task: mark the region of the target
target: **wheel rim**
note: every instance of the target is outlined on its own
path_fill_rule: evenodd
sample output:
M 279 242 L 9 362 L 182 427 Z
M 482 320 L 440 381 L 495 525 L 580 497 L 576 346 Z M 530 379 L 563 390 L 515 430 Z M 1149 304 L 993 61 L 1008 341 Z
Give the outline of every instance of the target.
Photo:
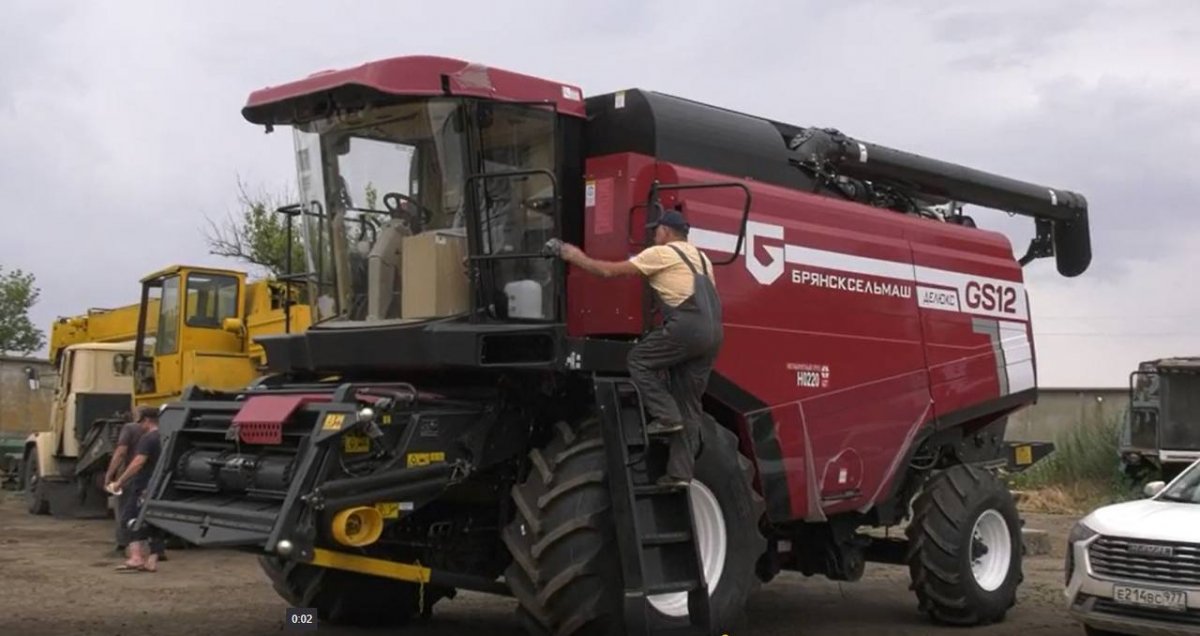
M 974 579 L 982 589 L 989 592 L 997 590 L 1006 579 L 1013 555 L 1011 536 L 1006 520 L 996 510 L 986 510 L 976 521 L 972 530 L 971 545 L 971 566 Z
M 723 571 L 726 557 L 728 536 L 722 509 L 719 502 L 710 489 L 698 480 L 690 481 L 689 493 L 695 521 L 695 533 L 710 597 L 719 584 Z M 665 615 L 673 617 L 686 617 L 688 613 L 687 592 L 651 595 L 647 599 L 656 610 Z

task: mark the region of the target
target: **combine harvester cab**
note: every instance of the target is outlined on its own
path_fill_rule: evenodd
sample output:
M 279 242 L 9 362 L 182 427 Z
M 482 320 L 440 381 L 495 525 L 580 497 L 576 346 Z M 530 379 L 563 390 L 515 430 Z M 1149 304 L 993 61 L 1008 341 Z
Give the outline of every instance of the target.
M 1014 180 L 856 140 L 835 130 L 798 127 L 648 91 L 632 90 L 585 98 L 577 87 L 445 58 L 410 56 L 324 73 L 252 93 L 242 115 L 256 125 L 293 127 L 301 204 L 282 210 L 303 240 L 307 271 L 288 278 L 305 287 L 316 321 L 305 333 L 260 337 L 269 373 L 242 391 L 189 391 L 163 410 L 164 447 L 140 521 L 201 546 L 229 546 L 256 555 L 283 599 L 335 623 L 402 623 L 462 588 L 513 595 L 530 633 L 646 633 L 663 629 L 730 630 L 740 622 L 748 594 L 783 569 L 854 581 L 868 561 L 907 564 L 922 611 L 943 622 L 971 625 L 1000 621 L 1015 602 L 1021 571 L 1020 519 L 998 470 L 1037 458 L 1003 442 L 1007 415 L 1036 401 L 1035 355 L 1022 267 L 1051 256 L 1064 277 L 1083 274 L 1091 260 L 1086 200 L 1077 193 Z M 696 476 L 686 492 L 652 487 L 663 462 L 662 446 L 646 434 L 638 394 L 627 378 L 626 355 L 657 318 L 641 280 L 595 278 L 546 254 L 550 238 L 581 245 L 594 258 L 621 261 L 647 245 L 646 223 L 671 207 L 692 223 L 691 241 L 709 254 L 723 305 L 726 341 L 708 386 Z M 1034 219 L 1037 237 L 1019 260 L 1005 236 L 978 227 L 962 206 L 979 205 Z M 909 522 L 906 536 L 866 532 Z

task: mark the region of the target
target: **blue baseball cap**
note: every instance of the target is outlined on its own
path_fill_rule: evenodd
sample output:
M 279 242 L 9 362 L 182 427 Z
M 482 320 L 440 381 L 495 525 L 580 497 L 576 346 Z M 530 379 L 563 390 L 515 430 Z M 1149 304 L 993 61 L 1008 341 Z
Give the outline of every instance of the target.
M 652 221 L 646 225 L 647 229 L 654 229 L 661 225 L 663 225 L 682 233 L 686 233 L 690 229 L 690 225 L 679 211 L 675 210 L 670 210 L 660 215 L 656 220 Z

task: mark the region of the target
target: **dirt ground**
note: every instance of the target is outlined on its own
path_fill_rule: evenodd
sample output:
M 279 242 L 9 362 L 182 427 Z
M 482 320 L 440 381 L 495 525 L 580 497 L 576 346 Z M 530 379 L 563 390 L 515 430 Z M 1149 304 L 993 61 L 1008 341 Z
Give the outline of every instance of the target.
M 157 573 L 125 574 L 112 570 L 121 561 L 111 550 L 112 520 L 71 521 L 27 515 L 16 492 L 0 493 L 0 633 L 30 635 L 77 635 L 206 636 L 210 634 L 280 634 L 286 605 L 273 593 L 252 557 L 224 551 L 175 550 Z M 966 634 L 973 636 L 1082 634 L 1062 610 L 1062 566 L 1065 539 L 1072 517 L 1028 514 L 1027 527 L 1045 529 L 1051 534 L 1052 554 L 1026 558 L 1025 577 L 1018 604 L 1002 624 L 969 630 L 936 628 L 917 612 L 905 568 L 870 564 L 863 581 L 841 584 L 786 572 L 767 585 L 750 601 L 747 633 L 812 636 Z M 404 634 L 450 636 L 484 633 L 518 635 L 511 599 L 461 592 L 457 598 L 437 604 L 432 621 L 403 630 Z M 316 633 L 349 635 L 390 634 L 389 630 L 356 630 L 320 625 Z

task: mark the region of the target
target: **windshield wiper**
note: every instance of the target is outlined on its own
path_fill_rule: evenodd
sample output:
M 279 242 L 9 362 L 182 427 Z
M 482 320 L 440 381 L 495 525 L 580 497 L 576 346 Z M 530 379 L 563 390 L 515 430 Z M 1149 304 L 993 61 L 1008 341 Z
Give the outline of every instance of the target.
M 1198 502 L 1191 498 L 1187 498 L 1182 496 L 1178 496 L 1167 493 L 1164 493 L 1159 496 L 1159 500 L 1178 503 L 1198 504 Z

